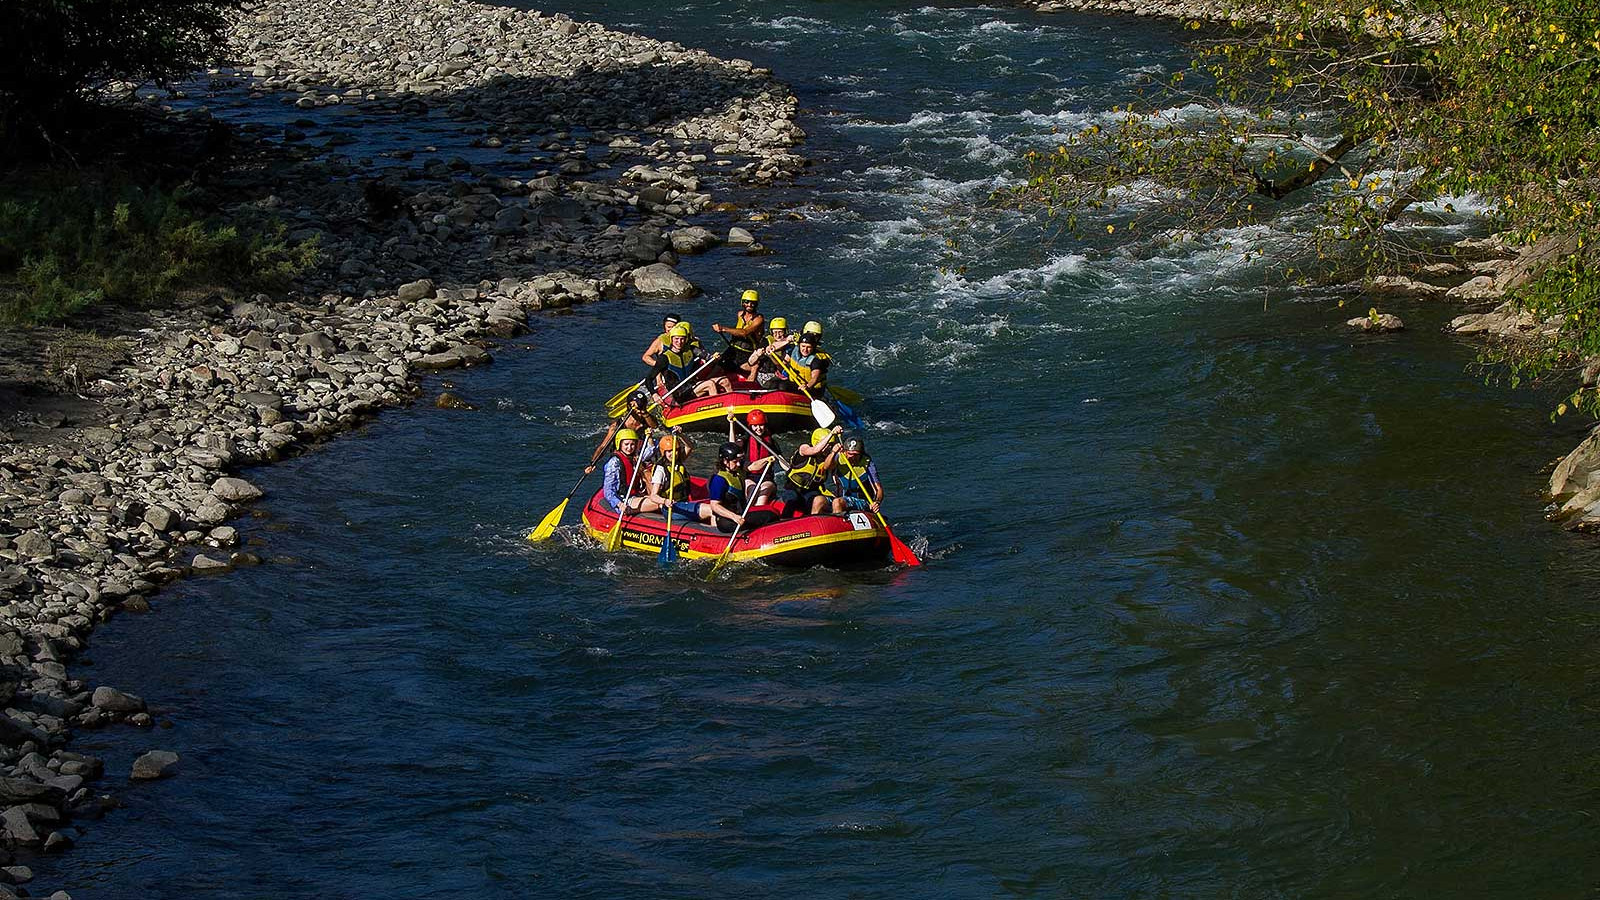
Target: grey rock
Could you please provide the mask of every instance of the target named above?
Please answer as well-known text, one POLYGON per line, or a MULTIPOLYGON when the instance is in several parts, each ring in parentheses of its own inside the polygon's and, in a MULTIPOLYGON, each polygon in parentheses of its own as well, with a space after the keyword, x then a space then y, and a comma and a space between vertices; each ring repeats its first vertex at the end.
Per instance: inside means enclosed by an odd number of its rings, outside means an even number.
POLYGON ((1353 329, 1368 333, 1385 333, 1403 330, 1405 325, 1399 317, 1386 313, 1375 316, 1366 316, 1358 317, 1347 320, 1346 325, 1353 329))
POLYGON ((9 806, 18 804, 34 802, 59 802, 66 796, 57 788, 25 778, 15 777, 0 777, 0 804, 9 806))
POLYGON ((211 490, 218 498, 228 502, 248 502, 261 498, 264 494, 261 490, 243 479, 234 477, 222 477, 212 483, 211 490))
POLYGON ((11 806, 0 814, 0 822, 3 822, 4 832, 13 842, 23 844, 37 843, 42 839, 33 827, 23 806, 11 806))
POLYGON ((220 524, 228 519, 232 514, 228 506, 214 497, 208 497, 190 516, 194 524, 208 527, 220 524))
POLYGON ((143 521, 157 532, 167 532, 179 524, 178 514, 162 506, 152 506, 146 510, 143 521))
POLYGON ((146 709, 145 701, 136 695, 128 694, 111 687, 102 685, 95 689, 91 698, 92 707, 110 712, 123 713, 129 713, 142 711, 146 709))
POLYGON ((735 226, 730 228, 727 237, 727 243, 733 246, 747 246, 755 243, 756 240, 752 233, 743 228, 735 226))
POLYGON ((48 736, 37 728, 6 715, 0 713, 0 743, 15 746, 31 741, 41 746, 46 746, 49 742, 48 736))
POLYGON ((1446 298, 1454 300, 1470 301, 1495 298, 1500 295, 1500 291, 1495 287, 1495 277, 1487 275, 1481 275, 1470 279, 1464 283, 1447 291, 1446 298))
POLYGON ((137 758, 133 764, 130 777, 135 780, 152 780, 164 777, 179 760, 179 755, 170 751, 154 750, 146 753, 137 758))
POLYGON ((721 243, 721 239, 708 229, 700 226, 693 226, 686 228, 677 229, 668 234, 673 249, 680 254, 690 255, 703 253, 713 248, 721 243))
POLYGON ((436 294, 436 287, 433 281, 428 279, 424 279, 401 285, 397 292, 397 296, 400 301, 406 303, 413 303, 425 299, 433 298, 436 294))
POLYGON ((230 567, 228 562, 212 558, 203 554, 199 554, 192 559, 190 564, 193 571, 198 572, 212 572, 225 570, 230 567))
POLYGON ((643 297, 678 299, 690 298, 699 294, 700 290, 694 285, 665 264, 657 263, 632 270, 631 276, 637 293, 643 297))
POLYGON ((299 335, 295 345, 307 351, 310 355, 324 358, 334 355, 338 350, 338 344, 324 332, 314 331, 299 335))
POLYGON ((73 844, 73 838, 62 831, 52 831, 46 838, 43 845, 43 850, 47 853, 53 853, 62 852, 70 848, 73 844))
POLYGON ((36 559, 48 558, 54 555, 55 548, 49 537, 38 531, 27 531, 15 538, 13 544, 15 550, 24 557, 36 559))
POLYGON ((622 248, 625 256, 632 261, 647 263, 655 262, 658 258, 670 245, 669 240, 657 229, 647 226, 641 226, 629 230, 623 235, 622 248))
POLYGON ((0 881, 9 884, 25 884, 33 879, 33 872, 29 867, 20 865, 0 867, 0 881))

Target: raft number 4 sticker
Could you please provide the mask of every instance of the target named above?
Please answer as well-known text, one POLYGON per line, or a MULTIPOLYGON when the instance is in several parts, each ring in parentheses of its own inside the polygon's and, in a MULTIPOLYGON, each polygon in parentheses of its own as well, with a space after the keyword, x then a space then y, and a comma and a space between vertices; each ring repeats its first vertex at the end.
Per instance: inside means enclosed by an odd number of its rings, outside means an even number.
POLYGON ((873 526, 871 521, 865 513, 859 512, 853 512, 848 516, 854 530, 871 530, 873 526))

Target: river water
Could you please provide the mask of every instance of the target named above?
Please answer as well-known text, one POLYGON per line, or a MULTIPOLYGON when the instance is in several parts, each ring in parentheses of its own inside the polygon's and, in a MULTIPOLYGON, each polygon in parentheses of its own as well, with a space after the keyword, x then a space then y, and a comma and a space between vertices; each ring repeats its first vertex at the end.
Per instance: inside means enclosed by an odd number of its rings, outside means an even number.
POLYGON ((744 568, 709 586, 692 564, 664 576, 649 559, 605 557, 571 528, 537 549, 520 537, 568 488, 603 422, 597 407, 624 381, 665 306, 619 300, 536 321, 534 335, 502 347, 492 368, 454 379, 479 411, 400 410, 312 455, 248 474, 270 494, 246 526, 272 564, 169 588, 148 617, 125 616, 96 633, 84 677, 143 693, 171 730, 89 732, 78 743, 105 756, 126 808, 91 824, 72 853, 34 868, 78 897, 774 896, 1576 897, 1596 884, 1596 559, 1592 540, 1561 533, 1540 519, 1541 470, 1576 437, 1549 424, 1550 395, 1488 387, 1468 369, 1476 349, 1437 332, 1450 309, 1398 306, 1412 330, 1380 340, 1351 337, 1329 298, 1264 289, 1260 271, 1217 242, 1154 255, 1048 236, 1037 220, 966 215, 965 208, 1014 173, 1020 155, 1124 102, 1138 77, 1183 65, 1177 25, 1124 18, 851 2, 653 4, 606 0, 567 12, 768 65, 800 92, 814 169, 787 198, 804 218, 760 225, 774 257, 714 253, 682 265, 709 297, 681 305, 704 330, 746 285, 761 288, 767 314, 826 321, 840 381, 867 394, 868 440, 889 486, 891 516, 928 565, 869 574, 744 568), (181 775, 121 789, 132 756, 155 746, 182 753, 181 775), (957 237, 965 273, 943 270, 945 238, 957 237))

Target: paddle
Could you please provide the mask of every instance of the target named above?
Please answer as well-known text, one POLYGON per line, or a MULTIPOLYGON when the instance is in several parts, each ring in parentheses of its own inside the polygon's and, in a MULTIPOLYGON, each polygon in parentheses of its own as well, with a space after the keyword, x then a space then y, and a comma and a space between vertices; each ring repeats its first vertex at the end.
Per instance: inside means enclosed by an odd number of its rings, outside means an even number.
POLYGON ((842 386, 830 383, 827 388, 829 393, 842 403, 857 404, 861 403, 864 399, 863 395, 852 389, 842 386))
MULTIPOLYGON (((643 452, 641 447, 640 453, 641 459, 635 463, 634 477, 630 478, 623 500, 622 507, 617 516, 617 520, 607 538, 606 548, 607 552, 614 552, 620 548, 622 540, 622 526, 627 514, 628 504, 633 494, 634 487, 638 480, 639 473, 637 467, 643 463, 643 452)), ((646 438, 647 440, 651 432, 647 432, 646 438)))
MULTIPOLYGON (((896 536, 879 510, 873 510, 889 539, 893 558, 895 562, 910 566, 920 566, 922 563, 913 550, 896 536)), ((868 502, 872 503, 872 496, 867 490, 855 468, 848 460, 840 460, 838 464, 843 465, 849 473, 868 502)))
POLYGON ((800 390, 810 401, 812 414, 821 427, 828 428, 833 425, 837 417, 834 411, 828 404, 812 395, 805 385, 801 383, 795 370, 790 368, 791 364, 782 354, 775 356, 800 390))
POLYGON ((609 411, 625 404, 626 399, 636 390, 644 385, 646 379, 641 380, 617 393, 604 404, 605 408, 609 411))
POLYGON ((744 508, 741 514, 741 520, 737 523, 725 547, 706 577, 706 581, 712 581, 719 570, 723 567, 744 523, 744 519, 748 517, 755 499, 759 494, 762 485, 771 471, 771 465, 762 470, 761 476, 752 488, 744 508))
MULTIPOLYGON (((691 384, 696 376, 721 358, 722 354, 720 352, 711 356, 698 368, 683 379, 679 384, 691 384)), ((621 402, 608 404, 607 410, 609 417, 616 418, 623 414, 626 409, 626 395, 621 402)), ((663 398, 657 397, 653 405, 661 405, 663 398)), ((630 394, 638 385, 628 390, 630 394)), ((672 390, 676 390, 676 384, 672 390)), ((643 384, 643 380, 639 384, 643 384)))
POLYGON ((528 534, 526 539, 531 542, 540 542, 549 538, 557 526, 570 500, 576 493, 590 473, 589 469, 595 465, 604 453, 606 444, 603 442, 591 459, 589 464, 574 486, 560 503, 545 516, 536 527, 528 534))
POLYGON ((672 452, 669 456, 669 472, 667 478, 667 484, 669 495, 666 507, 666 529, 661 550, 658 556, 658 566, 664 569, 670 568, 677 560, 678 553, 675 543, 672 539, 672 522, 674 503, 670 496, 672 475, 670 469, 675 469, 678 446, 677 441, 682 439, 675 439, 672 452))

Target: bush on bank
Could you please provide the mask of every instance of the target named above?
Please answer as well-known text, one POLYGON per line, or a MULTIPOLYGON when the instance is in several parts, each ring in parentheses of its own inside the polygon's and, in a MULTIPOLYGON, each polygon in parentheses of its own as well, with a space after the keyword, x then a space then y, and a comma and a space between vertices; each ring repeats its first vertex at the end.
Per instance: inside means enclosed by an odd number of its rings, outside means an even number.
POLYGON ((276 288, 317 261, 318 251, 314 243, 291 244, 284 238, 282 226, 268 222, 252 230, 213 221, 183 187, 170 190, 114 172, 91 174, 79 170, 51 169, 29 174, 12 173, 0 202, 0 325, 39 324, 56 321, 99 302, 149 307, 170 302, 175 293, 186 288, 276 288))
POLYGON ((142 82, 183 78, 207 61, 221 44, 230 16, 243 0, 6 0, 4 20, 0 33, 0 155, 14 155, 59 145, 81 117, 93 114, 84 108, 115 82, 142 82))
MULTIPOLYGON (((1026 184, 1001 196, 1002 202, 1050 208, 1074 224, 1168 235, 1240 228, 1288 214, 1311 215, 1321 226, 1295 229, 1304 239, 1296 252, 1273 260, 1283 275, 1342 279, 1441 260, 1441 253, 1395 223, 1431 201, 1447 209, 1454 198, 1475 197, 1490 205, 1492 225, 1520 245, 1557 235, 1573 247, 1566 259, 1511 295, 1527 310, 1562 322, 1552 345, 1492 350, 1516 380, 1542 377, 1600 352, 1600 265, 1593 254, 1600 210, 1600 4, 1576 0, 1262 0, 1250 3, 1225 30, 1190 24, 1196 35, 1194 65, 1164 81, 1152 82, 1137 101, 1106 120, 1064 137, 1056 151, 1030 156, 1026 184), (1131 218, 1113 221, 1117 189, 1154 182, 1158 200, 1131 218)), ((1600 393, 1593 387, 1575 392, 1569 403, 1600 413, 1600 393)))

